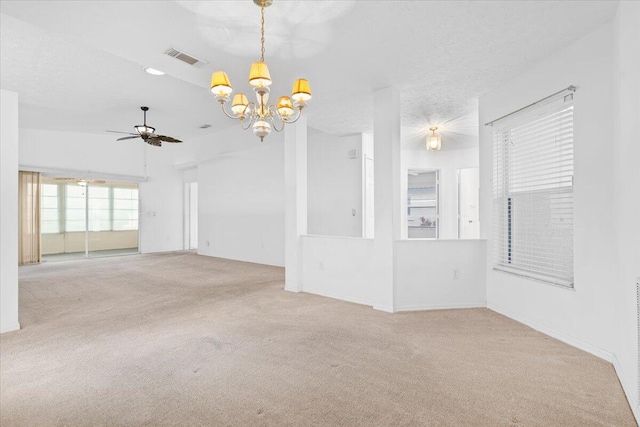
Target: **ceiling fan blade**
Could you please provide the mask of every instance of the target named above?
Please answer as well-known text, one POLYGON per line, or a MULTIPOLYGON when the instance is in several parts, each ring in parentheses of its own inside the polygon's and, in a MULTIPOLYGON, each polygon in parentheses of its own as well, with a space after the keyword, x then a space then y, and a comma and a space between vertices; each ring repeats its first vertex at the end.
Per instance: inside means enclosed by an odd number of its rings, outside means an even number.
POLYGON ((115 141, 119 141, 131 139, 140 138, 140 135, 136 135, 134 136, 129 136, 120 138, 115 141))
POLYGON ((131 135, 138 135, 135 133, 127 132, 115 131, 111 130, 107 130, 104 132, 117 133, 131 135))
POLYGON ((159 136, 154 136, 146 139, 145 140, 147 143, 153 146, 161 147, 161 139, 157 137, 159 136))
POLYGON ((182 141, 168 136, 160 135, 156 135, 155 137, 163 141, 173 143, 181 143, 182 141))

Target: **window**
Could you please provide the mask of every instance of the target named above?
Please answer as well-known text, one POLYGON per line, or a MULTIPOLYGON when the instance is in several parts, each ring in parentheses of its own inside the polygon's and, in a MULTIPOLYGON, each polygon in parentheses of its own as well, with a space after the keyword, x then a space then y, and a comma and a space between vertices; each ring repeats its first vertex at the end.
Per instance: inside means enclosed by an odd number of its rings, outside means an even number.
POLYGON ((59 202, 58 185, 54 184, 41 184, 41 234, 54 234, 60 232, 60 217, 59 202))
POLYGON ((496 269, 567 287, 573 287, 573 94, 528 110, 494 125, 493 137, 494 141, 493 200, 494 233, 493 262, 496 269))
POLYGON ((132 188, 113 188, 113 230, 117 231, 128 230, 138 230, 138 189, 132 188))
POLYGON ((87 228, 87 206, 88 208, 88 231, 94 232, 107 231, 119 231, 138 230, 138 189, 131 187, 115 187, 107 185, 97 185, 83 186, 75 184, 42 183, 41 188, 42 195, 41 216, 42 234, 51 234, 69 232, 85 232, 87 228))
POLYGON ((65 232, 84 232, 86 229, 86 201, 85 197, 86 187, 75 184, 66 184, 65 189, 65 232))
POLYGON ((438 171, 408 171, 407 214, 408 238, 438 238, 439 221, 438 202, 438 171))
POLYGON ((89 231, 108 231, 112 229, 111 220, 111 187, 90 186, 88 191, 89 199, 88 201, 89 205, 89 231))

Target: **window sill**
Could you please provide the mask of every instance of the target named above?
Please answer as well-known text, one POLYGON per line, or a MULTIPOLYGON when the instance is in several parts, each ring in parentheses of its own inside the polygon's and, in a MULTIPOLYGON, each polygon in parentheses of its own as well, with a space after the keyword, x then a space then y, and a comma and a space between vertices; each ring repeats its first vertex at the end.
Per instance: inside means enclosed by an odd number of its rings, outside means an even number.
POLYGON ((505 266, 494 266, 492 271, 494 271, 519 277, 523 279, 537 282, 571 291, 575 291, 574 282, 557 278, 547 276, 520 269, 512 268, 505 266))

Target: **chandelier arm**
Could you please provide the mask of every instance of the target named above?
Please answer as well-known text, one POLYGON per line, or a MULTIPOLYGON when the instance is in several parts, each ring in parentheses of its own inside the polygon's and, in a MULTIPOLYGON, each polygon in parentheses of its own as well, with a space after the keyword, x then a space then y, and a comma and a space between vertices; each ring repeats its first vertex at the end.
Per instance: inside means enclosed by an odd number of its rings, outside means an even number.
POLYGON ((224 106, 225 104, 225 102, 220 102, 222 111, 223 111, 226 116, 231 119, 240 119, 240 117, 236 117, 232 115, 231 115, 226 111, 224 106))
POLYGON ((252 125, 254 121, 254 115, 252 114, 249 118, 246 128, 243 123, 245 122, 242 119, 241 122, 241 128, 244 130, 248 130, 252 125))
POLYGON ((295 119, 291 120, 285 120, 287 121, 282 120, 286 123, 294 123, 298 121, 302 114, 302 108, 298 107, 298 113, 295 119))
POLYGON ((252 113, 250 114, 253 118, 253 116, 257 107, 255 103, 252 101, 245 106, 245 108, 240 117, 246 117, 246 114, 248 111, 252 113), (250 108, 253 107, 253 109, 250 108))
POLYGON ((268 108, 269 113, 269 118, 273 125, 274 130, 277 132, 282 132, 284 129, 286 123, 279 114, 278 114, 273 105, 270 105, 268 108), (281 124, 281 128, 279 130, 274 119, 274 116, 278 118, 281 124))

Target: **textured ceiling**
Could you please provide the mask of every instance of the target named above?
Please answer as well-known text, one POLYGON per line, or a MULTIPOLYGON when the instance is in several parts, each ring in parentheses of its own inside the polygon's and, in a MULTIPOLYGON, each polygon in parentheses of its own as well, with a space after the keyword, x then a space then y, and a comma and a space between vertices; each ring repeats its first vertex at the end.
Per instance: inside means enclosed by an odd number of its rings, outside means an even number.
MULTIPOLYGON (((463 148, 477 144, 477 98, 518 74, 537 61, 557 51, 612 18, 618 2, 509 1, 276 1, 266 12, 266 56, 274 81, 272 95, 287 94, 294 79, 303 76, 310 80, 314 94, 308 113, 310 126, 332 134, 342 135, 372 130, 372 92, 392 85, 401 92, 403 144, 418 147, 431 124, 441 126, 448 148, 463 148)), ((188 139, 235 124, 223 116, 208 91, 210 73, 218 68, 227 71, 236 90, 249 91, 246 80, 250 63, 259 57, 259 10, 250 0, 198 2, 178 1, 1 1, 0 87, 20 93, 22 127, 102 133, 105 129, 128 130, 141 121, 140 105, 152 107, 147 120, 161 133, 188 139), (201 68, 191 67, 162 53, 173 46, 209 62, 201 68), (166 76, 150 76, 141 70, 147 65, 167 72, 166 76), (213 125, 205 131, 198 127, 205 123, 213 125)))

